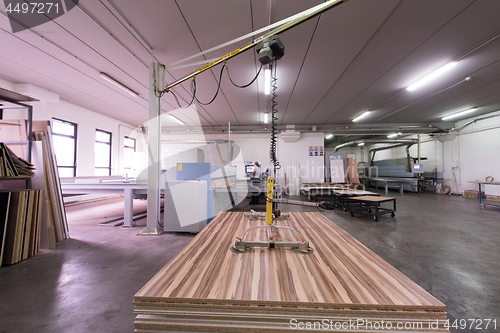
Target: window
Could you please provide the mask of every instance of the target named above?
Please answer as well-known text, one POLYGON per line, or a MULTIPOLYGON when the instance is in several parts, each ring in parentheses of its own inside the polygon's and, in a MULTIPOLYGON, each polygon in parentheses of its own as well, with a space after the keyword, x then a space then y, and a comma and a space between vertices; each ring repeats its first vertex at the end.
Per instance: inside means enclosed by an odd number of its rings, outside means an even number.
POLYGON ((112 134, 113 133, 97 129, 96 131, 95 150, 95 176, 111 176, 111 142, 112 134))
POLYGON ((52 133, 57 164, 59 175, 61 177, 76 177, 76 153, 77 131, 77 124, 59 119, 53 117, 52 122, 52 133))
POLYGON ((124 168, 125 172, 127 172, 132 171, 133 159, 134 152, 136 151, 136 139, 129 137, 125 136, 124 139, 124 168))

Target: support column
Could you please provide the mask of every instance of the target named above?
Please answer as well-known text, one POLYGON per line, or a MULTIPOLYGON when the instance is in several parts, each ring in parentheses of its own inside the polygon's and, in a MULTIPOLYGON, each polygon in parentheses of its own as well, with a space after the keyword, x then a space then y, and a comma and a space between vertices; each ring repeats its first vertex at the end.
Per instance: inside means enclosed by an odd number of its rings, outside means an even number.
POLYGON ((157 91, 162 91, 164 87, 165 68, 162 64, 156 63, 150 63, 149 70, 149 111, 148 134, 148 163, 147 216, 147 227, 137 234, 140 235, 160 235, 163 231, 160 225, 160 187, 161 133, 161 99, 158 95, 157 91))
POLYGON ((133 227, 133 189, 131 188, 125 188, 124 191, 124 222, 123 226, 126 227, 133 227))

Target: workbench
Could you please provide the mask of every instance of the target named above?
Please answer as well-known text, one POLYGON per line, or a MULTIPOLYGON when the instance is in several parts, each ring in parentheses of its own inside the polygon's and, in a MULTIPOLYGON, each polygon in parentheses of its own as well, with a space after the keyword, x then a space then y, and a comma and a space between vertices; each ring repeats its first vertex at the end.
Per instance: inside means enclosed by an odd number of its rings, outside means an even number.
POLYGON ((500 185, 500 182, 475 182, 469 181, 469 183, 474 183, 479 185, 479 202, 484 209, 487 205, 488 206, 500 207, 500 201, 495 200, 491 200, 483 199, 482 196, 482 186, 489 185, 500 185))
POLYGON ((347 209, 350 213, 353 218, 355 213, 366 214, 372 216, 377 223, 379 215, 387 214, 391 214, 391 218, 395 216, 396 208, 396 198, 390 197, 363 196, 362 196, 352 197, 348 198, 347 205, 347 209), (393 209, 390 209, 381 207, 382 202, 383 204, 389 202, 393 202, 393 209))
MULTIPOLYGON (((292 227, 315 249, 311 254, 297 254, 286 248, 255 248, 246 253, 234 253, 229 249, 248 227, 263 225, 262 220, 245 220, 243 212, 226 212, 220 214, 208 225, 134 296, 135 332, 164 332, 171 331, 260 333, 275 332, 284 333, 295 332, 307 322, 323 322, 331 325, 329 331, 340 331, 333 328, 353 321, 356 326, 353 332, 376 332, 371 323, 392 323, 391 332, 449 332, 444 326, 447 315, 443 304, 389 264, 319 213, 290 213, 289 220, 279 221, 277 225, 292 227), (398 323, 420 323, 423 328, 397 329, 398 323), (429 323, 437 326, 429 330, 429 323)), ((252 229, 245 238, 255 240, 267 240, 264 229, 252 229)), ((282 229, 276 237, 280 240, 289 240, 292 236, 291 231, 282 229)))
POLYGON ((133 221, 133 199, 138 198, 147 199, 147 182, 137 183, 134 179, 126 182, 122 180, 117 180, 103 181, 97 178, 96 178, 95 182, 89 181, 82 183, 74 180, 70 183, 71 179, 62 179, 61 183, 61 187, 63 194, 122 194, 124 198, 124 220, 123 227, 130 227, 134 226, 133 221))
POLYGON ((333 195, 333 190, 350 189, 352 190, 357 189, 363 189, 364 191, 364 186, 360 184, 334 183, 303 183, 299 190, 302 195, 307 195, 309 200, 313 199, 314 200, 318 200, 318 196, 325 196, 323 195, 329 196, 333 195))
POLYGON ((350 197, 359 196, 380 196, 380 194, 373 192, 362 190, 343 189, 339 189, 337 190, 333 190, 333 202, 334 206, 338 208, 342 208, 345 211, 347 211, 347 206, 348 200, 350 197))

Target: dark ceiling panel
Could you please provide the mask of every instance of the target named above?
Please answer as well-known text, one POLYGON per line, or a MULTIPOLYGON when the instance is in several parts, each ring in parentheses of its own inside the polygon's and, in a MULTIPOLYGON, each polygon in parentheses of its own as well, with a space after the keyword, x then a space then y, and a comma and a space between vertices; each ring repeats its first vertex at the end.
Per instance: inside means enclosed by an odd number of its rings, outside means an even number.
MULTIPOLYGON (((398 126, 402 123, 416 123, 441 122, 440 117, 451 110, 457 110, 472 104, 482 105, 479 113, 493 111, 499 106, 496 91, 500 78, 500 37, 500 21, 497 17, 500 10, 500 1, 486 0, 351 0, 322 14, 321 19, 315 18, 280 35, 286 54, 278 63, 278 123, 282 125, 325 126, 329 129, 350 124, 353 118, 366 110, 373 110, 373 114, 358 126, 398 126), (462 57, 454 71, 426 88, 412 93, 405 92, 404 88, 419 77, 449 61, 462 57), (472 81, 446 89, 470 75, 472 81)), ((219 45, 320 4, 322 0, 205 0, 163 0, 81 0, 76 8, 56 20, 13 35, 6 14, 0 15, 0 27, 2 35, 2 53, 0 57, 0 77, 13 82, 31 83, 60 95, 62 99, 136 126, 147 120, 149 91, 148 64, 156 59, 167 66, 166 82, 170 83, 204 65, 203 61, 220 57, 245 43, 248 39, 180 64, 190 66, 173 69, 175 63, 209 48, 219 45), (102 70, 140 93, 135 99, 97 76, 102 70), (152 54, 141 38, 152 47, 152 54)), ((202 126, 242 126, 267 127, 262 122, 267 106, 267 98, 262 91, 264 79, 260 76, 253 85, 244 89, 235 88, 224 73, 218 98, 206 107, 195 102, 202 126)), ((227 61, 234 80, 246 84, 256 73, 260 65, 253 49, 227 61)), ((217 89, 220 65, 196 77, 198 97, 203 101, 209 101, 217 89)), ((182 106, 191 101, 189 81, 174 88, 182 106)), ((172 95, 165 93, 161 110, 183 115, 172 95)))
MULTIPOLYGON (((309 115, 327 94, 330 89, 370 39, 398 3, 398 1, 386 0, 383 7, 379 2, 349 2, 322 15, 321 19, 315 34, 296 85, 293 97, 286 106, 286 115, 282 123, 293 124, 301 124, 307 119, 309 115), (351 18, 349 14, 357 13, 355 20, 351 18)), ((322 123, 331 116, 331 112, 338 106, 332 105, 327 109, 323 109, 321 115, 322 119, 318 119, 318 123, 322 123)))
MULTIPOLYGON (((345 108, 348 104, 358 97, 362 92, 388 72, 397 64, 407 57, 436 32, 444 26, 464 8, 468 5, 471 1, 447 2, 427 0, 423 1, 401 1, 395 9, 362 51, 352 62, 347 69, 307 119, 303 123, 342 123, 349 122, 356 116, 367 109, 345 108)), ((375 101, 366 101, 364 107, 369 107, 381 100, 375 101)), ((390 92, 390 88, 386 87, 386 91, 390 92)))

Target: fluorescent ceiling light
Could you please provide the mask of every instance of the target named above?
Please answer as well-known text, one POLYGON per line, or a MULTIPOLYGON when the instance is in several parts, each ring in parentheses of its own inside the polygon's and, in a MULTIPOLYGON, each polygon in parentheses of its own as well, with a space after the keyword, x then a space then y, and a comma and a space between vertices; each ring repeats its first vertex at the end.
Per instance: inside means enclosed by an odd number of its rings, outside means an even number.
POLYGON ((264 115, 264 123, 266 123, 267 124, 269 120, 269 114, 267 111, 264 115))
POLYGON ((170 114, 169 113, 169 117, 176 122, 182 125, 186 124, 185 123, 174 116, 170 114))
POLYGON ((392 138, 396 137, 400 135, 402 135, 402 133, 400 132, 398 133, 394 133, 387 136, 387 138, 392 138))
POLYGON ((477 110, 477 108, 472 108, 467 110, 459 112, 458 113, 443 117, 442 120, 446 121, 454 118, 459 117, 465 114, 467 114, 473 112, 477 110))
POLYGON ((106 74, 101 72, 99 75, 100 77, 113 84, 125 91, 131 95, 135 97, 138 97, 138 93, 137 93, 124 85, 118 81, 114 79, 106 74))
POLYGON ((334 135, 333 134, 329 134, 324 137, 327 139, 333 138, 334 135))
POLYGON ((264 93, 267 95, 269 95, 271 90, 271 70, 269 69, 265 69, 264 74, 264 78, 265 80, 264 85, 265 83, 264 89, 264 93))
POLYGON ((361 143, 359 143, 358 146, 363 146, 366 144, 363 142, 361 143))
POLYGON ((359 116, 353 119, 352 122, 356 122, 363 118, 367 116, 371 113, 371 111, 367 111, 365 112, 359 116))
POLYGON ((437 78, 455 66, 456 66, 457 62, 451 62, 431 73, 419 80, 407 87, 406 90, 410 91, 414 91, 427 84, 433 80, 437 78))

